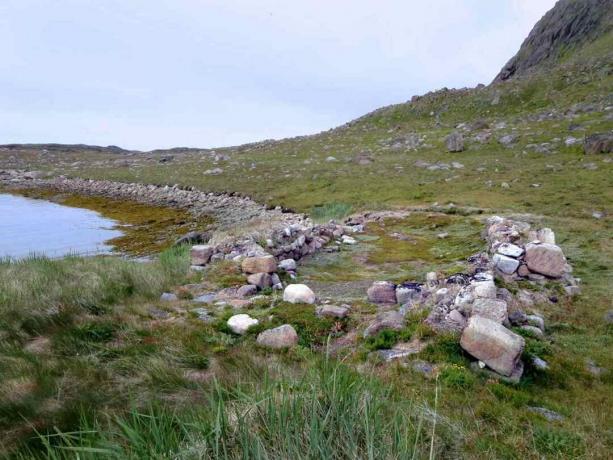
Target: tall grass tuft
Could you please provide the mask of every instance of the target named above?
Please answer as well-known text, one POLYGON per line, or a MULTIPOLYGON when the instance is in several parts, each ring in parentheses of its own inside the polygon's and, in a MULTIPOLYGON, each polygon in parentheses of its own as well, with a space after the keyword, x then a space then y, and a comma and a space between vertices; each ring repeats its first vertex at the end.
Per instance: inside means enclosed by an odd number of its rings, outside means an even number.
POLYGON ((323 223, 333 220, 341 220, 352 212, 352 206, 346 203, 338 202, 332 202, 321 205, 315 206, 311 209, 310 216, 314 222, 323 223))
POLYGON ((61 259, 51 259, 39 256, 34 256, 21 260, 0 260, 0 322, 6 328, 13 320, 22 322, 29 317, 52 316, 71 308, 87 309, 94 313, 107 306, 133 296, 152 298, 165 288, 178 284, 185 278, 188 269, 187 248, 172 248, 162 253, 158 260, 148 263, 139 263, 114 257, 87 257, 71 256, 61 259))
POLYGON ((53 434, 43 438, 43 451, 22 451, 22 458, 84 459, 109 458, 239 459, 319 459, 323 458, 346 459, 395 459, 422 458, 430 452, 431 442, 427 427, 431 422, 417 405, 409 400, 399 398, 395 392, 376 379, 359 375, 341 364, 324 361, 301 377, 284 376, 276 379, 265 377, 230 385, 214 384, 210 391, 208 403, 179 412, 160 406, 152 406, 144 411, 133 411, 126 415, 109 421, 84 422, 79 432, 53 434))

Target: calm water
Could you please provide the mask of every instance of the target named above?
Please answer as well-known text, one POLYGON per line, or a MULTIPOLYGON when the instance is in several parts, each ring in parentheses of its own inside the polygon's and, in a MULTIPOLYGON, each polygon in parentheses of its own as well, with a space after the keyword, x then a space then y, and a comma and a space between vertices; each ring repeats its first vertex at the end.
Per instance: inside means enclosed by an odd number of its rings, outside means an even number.
POLYGON ((43 254, 52 257, 60 257, 71 253, 88 254, 109 252, 112 248, 104 242, 123 234, 113 228, 117 221, 102 217, 99 213, 85 209, 69 207, 43 200, 38 200, 7 194, 0 194, 0 257, 22 258, 32 253, 43 254))

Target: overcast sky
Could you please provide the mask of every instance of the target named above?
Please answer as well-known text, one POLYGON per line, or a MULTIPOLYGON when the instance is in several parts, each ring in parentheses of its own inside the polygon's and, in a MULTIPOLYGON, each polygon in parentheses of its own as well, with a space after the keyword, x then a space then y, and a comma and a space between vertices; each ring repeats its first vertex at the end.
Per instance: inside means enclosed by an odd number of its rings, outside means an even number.
POLYGON ((488 83, 515 52, 536 21, 555 4, 555 0, 65 0, 0 0, 0 143, 25 142, 84 143, 146 149, 180 146, 213 147, 318 132, 338 125, 384 105, 406 101, 413 95, 444 87, 460 87, 488 83))

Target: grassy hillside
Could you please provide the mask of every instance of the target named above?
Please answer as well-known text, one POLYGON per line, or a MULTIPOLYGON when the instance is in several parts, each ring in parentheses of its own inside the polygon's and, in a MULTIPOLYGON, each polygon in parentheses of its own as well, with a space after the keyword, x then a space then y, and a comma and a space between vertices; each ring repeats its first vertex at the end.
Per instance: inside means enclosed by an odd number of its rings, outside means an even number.
POLYGON ((343 217, 355 211, 442 205, 445 213, 424 212, 369 227, 357 247, 305 260, 298 278, 336 301, 351 302, 355 316, 339 324, 315 317, 313 310, 294 307, 268 293, 248 311, 269 327, 288 322, 297 326, 302 341, 296 349, 279 354, 254 348, 256 330, 241 338, 230 333, 224 323, 233 308, 222 310, 212 322, 203 322, 191 309, 191 292, 177 288, 189 282, 210 291, 242 282, 236 266, 223 262, 189 279, 184 251, 165 252, 156 263, 143 265, 116 259, 29 260, 18 264, 0 262, 0 381, 3 398, 0 408, 0 433, 6 449, 19 445, 17 457, 96 458, 462 458, 608 458, 613 447, 611 407, 613 363, 611 321, 605 317, 613 307, 612 244, 613 163, 610 155, 584 155, 582 143, 584 136, 613 128, 613 33, 562 57, 558 68, 476 89, 442 90, 376 111, 343 126, 318 135, 214 150, 167 152, 121 155, 98 151, 44 152, 32 146, 0 152, 0 167, 19 167, 82 177, 192 186, 205 190, 242 192, 267 203, 309 212, 321 219, 343 217), (325 344, 358 328, 360 320, 373 316, 374 307, 364 302, 365 285, 376 279, 415 279, 429 270, 455 271, 481 246, 482 215, 526 213, 529 219, 554 229, 557 239, 582 282, 583 293, 573 300, 562 298, 536 306, 546 318, 551 341, 527 343, 551 364, 548 372, 529 369, 520 384, 506 384, 471 372, 456 339, 434 334, 412 317, 403 331, 369 340, 357 340, 350 356, 339 363, 326 357, 325 344), (380 365, 368 353, 391 342, 426 337, 431 342, 417 357, 438 365, 438 372, 428 377, 403 364, 380 365), (466 151, 447 153, 444 137, 456 130, 464 134, 466 151), (529 406, 547 407, 565 416, 553 423, 528 410, 529 406), (170 305, 157 301, 162 291, 176 288, 184 297, 170 305), (411 235, 411 242, 393 237, 392 233, 411 235), (436 237, 442 230, 450 234, 447 240, 436 237), (592 367, 606 369, 597 376, 592 367))

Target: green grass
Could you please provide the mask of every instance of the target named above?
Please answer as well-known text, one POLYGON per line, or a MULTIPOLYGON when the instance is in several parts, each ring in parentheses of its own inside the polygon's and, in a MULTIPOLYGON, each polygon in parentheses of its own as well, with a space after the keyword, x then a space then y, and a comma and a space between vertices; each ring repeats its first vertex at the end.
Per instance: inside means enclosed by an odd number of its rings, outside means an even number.
MULTIPOLYGON (((216 384, 208 391, 202 404, 178 412, 166 407, 155 405, 110 419, 83 420, 78 431, 53 433, 40 438, 42 449, 24 450, 18 458, 106 458, 227 458, 280 459, 295 458, 382 459, 423 458, 430 453, 432 426, 432 417, 421 405, 400 396, 398 392, 375 379, 362 376, 344 366, 323 360, 302 375, 284 375, 273 378, 265 374, 254 380, 235 382, 231 385, 216 384)), ((433 454, 437 456, 451 447, 456 440, 450 426, 440 423, 434 431, 433 454)))

